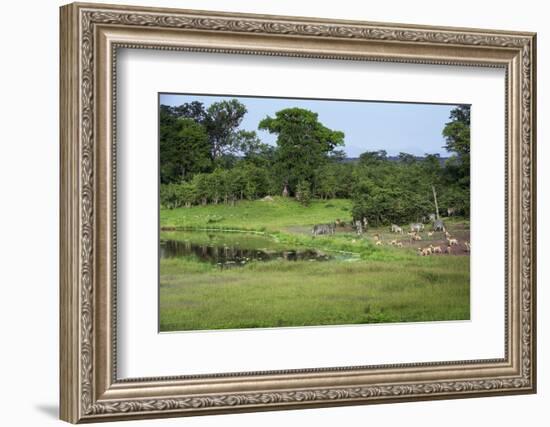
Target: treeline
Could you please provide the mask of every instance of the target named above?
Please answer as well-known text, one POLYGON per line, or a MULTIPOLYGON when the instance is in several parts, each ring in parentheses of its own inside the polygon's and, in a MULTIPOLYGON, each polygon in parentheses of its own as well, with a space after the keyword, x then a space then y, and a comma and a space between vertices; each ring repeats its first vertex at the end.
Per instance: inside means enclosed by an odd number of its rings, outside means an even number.
POLYGON ((459 106, 451 112, 450 120, 442 131, 446 141, 446 149, 454 154, 443 163, 437 155, 430 155, 420 158, 401 152, 397 161, 389 158, 384 151, 363 153, 356 162, 344 162, 345 155, 339 148, 344 145, 344 133, 329 129, 319 122, 316 113, 301 108, 287 108, 259 122, 258 128, 277 135, 277 146, 263 144, 255 132, 240 130, 239 127, 247 111, 244 105, 234 99, 211 104, 207 109, 201 102, 194 102, 175 107, 162 105, 160 111, 160 199, 162 207, 171 208, 220 203, 233 204, 239 200, 255 200, 266 196, 281 195, 295 198, 306 205, 313 199, 348 198, 353 199, 353 215, 355 219, 366 218, 373 224, 399 223, 416 220, 435 211, 433 189, 437 192, 440 211, 451 208, 458 214, 469 215, 470 203, 470 165, 469 156, 470 134, 470 109, 466 106, 459 106))
POLYGON ((446 215, 448 207, 453 210, 455 215, 469 216, 470 204, 470 189, 458 181, 453 169, 449 167, 449 163, 455 163, 454 159, 448 159, 443 166, 438 155, 428 155, 421 159, 416 158, 407 153, 401 153, 397 162, 389 159, 384 151, 363 153, 351 174, 351 197, 353 201, 353 219, 367 218, 371 224, 379 225, 393 223, 400 224, 410 221, 420 221, 431 214, 436 212, 433 191, 437 194, 439 212, 446 215))
MULTIPOLYGON (((161 205, 166 208, 190 207, 196 205, 217 204, 221 203, 232 204, 239 200, 255 200, 266 196, 281 195, 284 190, 276 174, 268 168, 243 159, 236 161, 232 167, 227 169, 219 167, 210 173, 196 173, 190 180, 178 183, 160 184, 160 197, 161 205)), ((350 198, 352 194, 350 181, 343 178, 350 175, 350 169, 354 165, 338 163, 331 163, 316 173, 317 177, 312 186, 306 181, 299 182, 294 192, 288 196, 297 197, 303 204, 307 204, 311 199, 350 198)))

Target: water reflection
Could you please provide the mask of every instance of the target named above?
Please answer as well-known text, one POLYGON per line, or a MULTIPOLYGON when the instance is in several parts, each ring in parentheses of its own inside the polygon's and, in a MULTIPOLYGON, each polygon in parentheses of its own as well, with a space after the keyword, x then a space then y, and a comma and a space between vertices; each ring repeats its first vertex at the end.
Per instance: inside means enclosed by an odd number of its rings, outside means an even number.
POLYGON ((321 261, 325 261, 331 259, 330 255, 315 249, 307 248, 292 249, 270 248, 266 241, 266 248, 259 248, 256 241, 254 247, 247 248, 241 242, 221 243, 218 238, 214 239, 214 236, 209 236, 212 241, 208 242, 195 242, 191 240, 178 240, 162 239, 160 245, 160 258, 188 257, 192 256, 201 261, 219 265, 221 267, 241 266, 251 261, 268 261, 275 260, 296 261, 300 260, 321 261))

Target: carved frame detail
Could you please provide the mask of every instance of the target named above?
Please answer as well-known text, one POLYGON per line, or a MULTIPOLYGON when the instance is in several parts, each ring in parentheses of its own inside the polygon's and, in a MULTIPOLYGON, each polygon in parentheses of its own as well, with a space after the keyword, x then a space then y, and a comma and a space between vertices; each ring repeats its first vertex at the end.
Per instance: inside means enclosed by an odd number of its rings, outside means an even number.
MULTIPOLYGON (((535 391, 535 195, 535 34, 342 21, 334 22, 312 19, 83 4, 72 4, 61 8, 61 147, 62 155, 61 242, 61 418, 71 422, 92 421, 252 410, 473 396, 501 393, 531 393, 535 391), (165 396, 149 392, 151 383, 160 382, 169 389, 185 383, 186 379, 143 379, 143 393, 125 395, 121 392, 128 383, 116 380, 116 360, 106 367, 100 362, 116 355, 116 339, 107 339, 115 348, 108 349, 98 343, 97 322, 111 320, 106 335, 116 328, 116 298, 105 297, 112 305, 99 310, 97 293, 103 285, 97 277, 100 250, 98 224, 115 220, 98 212, 98 203, 105 206, 105 194, 98 191, 98 148, 98 127, 109 121, 111 129, 101 128, 104 133, 113 132, 116 121, 114 106, 98 122, 98 90, 111 90, 111 102, 115 102, 116 75, 102 87, 98 87, 98 41, 103 28, 143 31, 140 35, 166 31, 175 33, 212 34, 240 39, 250 34, 255 40, 264 36, 284 40, 293 49, 239 48, 237 40, 232 47, 192 47, 191 50, 271 55, 312 56, 320 58, 393 61, 415 63, 463 64, 506 67, 510 86, 507 127, 512 152, 517 149, 518 163, 509 165, 510 179, 518 209, 512 212, 511 226, 517 227, 520 238, 509 252, 518 286, 511 284, 507 315, 512 333, 506 341, 517 334, 517 340, 506 344, 507 356, 504 361, 491 361, 490 369, 500 366, 514 366, 513 374, 499 375, 488 374, 453 377, 454 367, 468 368, 469 363, 452 362, 422 365, 422 369, 449 367, 448 378, 417 381, 400 377, 400 370, 414 365, 386 367, 390 381, 342 386, 318 386, 307 382, 307 375, 317 371, 287 371, 289 376, 299 373, 304 386, 277 387, 260 391, 240 391, 173 395, 167 391, 165 396), (299 44, 318 39, 327 40, 327 51, 308 51, 299 44), (355 43, 368 43, 376 52, 366 55, 350 53, 355 43), (441 47, 449 47, 443 56, 429 53, 441 47), (97 371, 106 369, 108 380, 100 380, 97 371), (338 55, 339 41, 351 47, 338 55), (400 46, 401 52, 392 52, 391 44, 400 46), (376 50, 377 43, 383 43, 387 50, 376 50)), ((164 49, 187 49, 174 43, 146 43, 131 40, 111 42, 111 65, 116 62, 116 47, 164 49)), ((347 368, 329 370, 333 377, 347 368)), ((251 377, 266 376, 270 373, 250 373, 251 377)), ((116 272, 116 259, 107 270, 116 272)), ((108 244, 116 245, 116 234, 108 244)), ((235 380, 240 376, 220 375, 235 380)), ((357 372, 368 368, 354 367, 357 372)))

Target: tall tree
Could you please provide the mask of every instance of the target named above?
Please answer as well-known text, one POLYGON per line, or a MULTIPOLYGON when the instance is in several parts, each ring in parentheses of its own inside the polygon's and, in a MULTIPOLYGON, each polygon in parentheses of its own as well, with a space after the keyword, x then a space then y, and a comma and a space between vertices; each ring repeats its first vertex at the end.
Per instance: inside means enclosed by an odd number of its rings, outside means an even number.
POLYGON ((470 106, 460 106, 450 111, 450 120, 445 126, 442 133, 445 138, 446 142, 445 148, 454 154, 446 161, 444 173, 446 180, 447 189, 442 195, 442 204, 468 214, 470 206, 470 106))
POLYGON ((281 190, 286 184, 292 192, 296 192, 298 183, 306 182, 310 185, 316 181, 316 170, 328 161, 330 155, 336 147, 344 146, 344 132, 331 130, 318 121, 318 114, 305 109, 297 108, 287 108, 277 112, 274 117, 267 117, 259 123, 259 128, 277 135, 277 149, 275 157, 275 168, 280 180, 281 190))
POLYGON ((211 143, 211 158, 215 161, 225 154, 230 154, 234 152, 235 148, 234 144, 236 144, 239 140, 235 135, 240 124, 247 111, 246 107, 236 99, 226 100, 214 103, 209 106, 206 112, 206 117, 204 123, 206 129, 211 143))
POLYGON ((252 144, 255 138, 257 139, 255 132, 251 132, 243 131, 238 129, 247 110, 245 106, 236 99, 233 99, 212 103, 207 109, 202 102, 194 101, 176 106, 161 105, 160 111, 161 123, 175 125, 175 119, 190 119, 203 126, 207 133, 208 139, 210 146, 210 157, 218 166, 229 165, 234 165, 234 159, 229 158, 220 160, 223 156, 232 157, 238 153, 241 147, 252 144), (171 117, 172 121, 168 122, 171 117))
POLYGON ((470 106, 460 106, 450 111, 450 121, 445 126, 442 133, 445 138, 446 142, 445 148, 456 155, 453 160, 459 168, 460 178, 467 178, 467 183, 469 186, 470 162, 470 106))
POLYGON ((188 118, 176 118, 166 112, 161 110, 160 127, 160 175, 161 183, 166 183, 181 182, 190 178, 196 173, 209 171, 211 169, 210 148, 207 133, 203 126, 188 118))

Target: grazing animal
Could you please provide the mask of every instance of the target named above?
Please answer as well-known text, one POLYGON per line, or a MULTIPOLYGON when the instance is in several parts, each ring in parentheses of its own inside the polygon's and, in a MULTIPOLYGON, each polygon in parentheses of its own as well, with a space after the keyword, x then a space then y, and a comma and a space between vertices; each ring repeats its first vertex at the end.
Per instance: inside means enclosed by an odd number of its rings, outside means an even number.
POLYGON ((451 238, 451 234, 449 232, 445 231, 445 235, 447 239, 451 238))
POLYGON ((379 241, 376 241, 376 246, 381 246, 382 245, 382 241, 381 240, 377 240, 379 241))
POLYGON ((410 231, 413 232, 418 233, 424 230, 424 224, 420 223, 411 223, 410 226, 410 231))
POLYGON ((393 240, 389 243, 393 246, 397 244, 397 240, 393 240))
POLYGON ((446 229, 442 220, 435 220, 433 223, 433 231, 446 231, 446 229))
POLYGON ((453 238, 449 238, 447 239, 449 246, 457 246, 458 244, 458 240, 453 238))
POLYGON ((429 232, 428 233, 428 237, 432 237, 434 233, 433 231, 429 232))
POLYGON ((419 241, 423 239, 422 238, 419 234, 415 234, 413 237, 413 238, 415 241, 419 241))
POLYGON ((447 246, 446 251, 447 254, 452 254, 452 250, 451 246, 447 246))
POLYGON ((408 235, 411 237, 415 236, 417 234, 413 232, 407 232, 407 236, 408 235))
POLYGON ((338 219, 335 220, 335 225, 338 227, 345 227, 346 225, 345 221, 342 220, 338 218, 338 219))
POLYGON ((403 247, 403 243, 402 242, 398 242, 396 245, 397 247, 402 248, 403 247))
POLYGON ((288 185, 289 184, 285 183, 284 188, 282 194, 283 197, 288 197, 289 195, 288 185))
POLYGON ((457 210, 455 207, 450 207, 447 209, 447 213, 449 217, 455 215, 457 210))
POLYGON ((393 233, 396 233, 403 234, 403 228, 395 224, 392 224, 391 226, 391 230, 389 230, 393 233))
POLYGON ((429 248, 418 248, 420 256, 427 256, 431 255, 431 249, 429 248))
POLYGON ((470 243, 466 241, 465 244, 465 248, 467 252, 470 252, 471 248, 471 244, 470 243))
POLYGON ((363 224, 361 220, 356 220, 355 222, 355 226, 357 235, 362 235, 363 233, 363 224))
POLYGON ((440 246, 435 246, 435 247, 431 245, 430 246, 430 247, 435 255, 435 253, 437 253, 441 254, 442 252, 442 250, 440 246))
POLYGON ((375 241, 379 241, 380 239, 380 237, 378 233, 376 235, 375 233, 373 237, 375 241))
POLYGON ((328 234, 335 234, 335 226, 334 222, 329 224, 317 224, 313 226, 312 231, 312 235, 314 236, 328 234))

